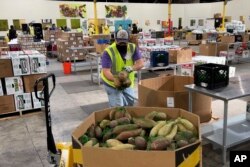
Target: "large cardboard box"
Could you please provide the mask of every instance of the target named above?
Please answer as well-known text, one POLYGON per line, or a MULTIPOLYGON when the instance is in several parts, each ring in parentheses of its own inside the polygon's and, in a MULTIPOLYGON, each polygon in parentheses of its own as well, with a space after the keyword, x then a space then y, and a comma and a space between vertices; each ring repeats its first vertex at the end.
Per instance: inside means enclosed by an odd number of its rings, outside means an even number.
POLYGON ((191 62, 192 60, 192 49, 188 48, 182 48, 180 49, 173 49, 175 50, 170 49, 169 52, 169 62, 172 63, 176 64, 181 63, 191 62))
POLYGON ((235 41, 235 36, 222 36, 221 38, 221 42, 224 43, 234 43, 235 41))
POLYGON ((217 56, 219 56, 220 52, 223 51, 227 51, 229 46, 229 44, 224 44, 221 43, 217 44, 217 56))
POLYGON ((7 96, 0 96, 0 114, 3 114, 12 112, 16 110, 15 108, 15 104, 13 95, 9 95, 7 96))
POLYGON ((5 80, 5 86, 7 95, 11 95, 17 93, 23 93, 24 91, 22 78, 20 77, 6 77, 5 80))
MULTIPOLYGON (((194 84, 193 77, 185 76, 166 76, 164 77, 158 77, 150 79, 141 80, 138 86, 139 102, 139 106, 152 107, 168 107, 181 108, 188 111, 189 100, 188 96, 188 92, 183 85, 194 84)), ((196 93, 192 93, 192 112, 200 116, 201 122, 206 122, 210 120, 212 116, 211 109, 211 98, 207 96, 196 93)))
POLYGON ((1 56, 0 59, 0 78, 9 77, 10 77, 14 76, 13 72, 12 63, 11 59, 7 56, 1 56))
MULTIPOLYGON (((34 75, 23 76, 24 86, 25 93, 29 93, 34 92, 34 87, 36 80, 46 75, 47 74, 32 74, 34 75)), ((42 90, 43 86, 43 85, 41 81, 38 85, 38 91, 42 90)))
POLYGON ((45 73, 47 72, 46 63, 46 57, 42 54, 32 54, 34 55, 29 55, 30 62, 31 74, 45 73))
POLYGON ((12 57, 12 63, 14 76, 29 75, 30 73, 30 68, 29 57, 26 55, 20 55, 18 56, 12 57))
POLYGON ((200 44, 199 47, 199 51, 200 55, 209 56, 216 56, 217 55, 216 50, 216 44, 211 44, 213 43, 209 44, 200 44))
MULTIPOLYGON (((32 99, 33 107, 34 109, 39 108, 41 108, 45 106, 45 105, 44 101, 37 99, 35 95, 35 92, 32 92, 32 99)), ((42 91, 38 91, 38 93, 37 91, 38 97, 43 98, 44 98, 44 95, 42 91)))
POLYGON ((29 93, 19 93, 21 94, 16 94, 14 95, 15 101, 16 111, 19 111, 32 109, 32 105, 31 94, 29 93))
MULTIPOLYGON (((83 161, 83 165, 89 167, 166 167, 187 166, 185 167, 194 166, 202 166, 201 149, 202 149, 200 141, 174 151, 151 151, 129 150, 113 150, 108 148, 104 148, 84 147, 82 145, 77 139, 84 134, 91 125, 104 119, 108 117, 109 113, 112 109, 106 109, 93 113, 87 118, 73 131, 72 138, 73 148, 79 150, 78 154, 82 154, 80 159, 79 157, 79 161, 83 161)), ((147 107, 127 107, 127 111, 131 113, 131 115, 137 117, 141 117, 152 111, 160 111, 165 113, 171 118, 176 118, 180 116, 187 119, 193 123, 200 130, 199 117, 189 112, 187 112, 181 109, 160 108, 154 107, 153 108, 147 107)), ((200 133, 198 138, 201 140, 200 133)))
POLYGON ((191 41, 196 40, 196 35, 191 33, 187 33, 186 35, 186 39, 187 41, 191 41))

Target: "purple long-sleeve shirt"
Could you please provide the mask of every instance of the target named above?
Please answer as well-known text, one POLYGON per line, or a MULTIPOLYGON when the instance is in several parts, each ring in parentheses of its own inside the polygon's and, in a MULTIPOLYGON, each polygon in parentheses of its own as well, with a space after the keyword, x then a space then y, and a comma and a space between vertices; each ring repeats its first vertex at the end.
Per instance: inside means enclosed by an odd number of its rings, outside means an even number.
MULTIPOLYGON (((108 53, 106 52, 108 51, 104 51, 102 57, 102 68, 111 68, 112 66, 112 61, 108 53)), ((142 56, 137 46, 133 55, 132 54, 132 59, 134 62, 142 58, 142 56)), ((123 59, 124 61, 125 59, 126 53, 124 54, 120 53, 123 59)))

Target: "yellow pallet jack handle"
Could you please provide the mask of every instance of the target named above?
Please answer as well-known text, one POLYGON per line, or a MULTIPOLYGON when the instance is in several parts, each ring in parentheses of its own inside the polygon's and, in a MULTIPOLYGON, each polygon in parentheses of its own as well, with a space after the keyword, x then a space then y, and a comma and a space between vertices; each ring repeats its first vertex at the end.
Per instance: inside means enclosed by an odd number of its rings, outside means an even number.
POLYGON ((72 167, 76 164, 80 164, 83 165, 82 154, 81 150, 79 149, 73 149, 72 144, 71 142, 60 142, 62 143, 57 143, 56 146, 57 149, 60 150, 61 154, 60 162, 59 163, 59 167, 72 167))

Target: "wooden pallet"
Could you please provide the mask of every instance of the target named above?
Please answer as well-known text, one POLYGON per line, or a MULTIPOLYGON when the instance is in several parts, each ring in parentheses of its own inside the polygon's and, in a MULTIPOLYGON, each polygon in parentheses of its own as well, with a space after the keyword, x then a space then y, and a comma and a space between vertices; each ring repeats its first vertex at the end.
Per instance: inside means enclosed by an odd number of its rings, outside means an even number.
POLYGON ((0 120, 4 120, 13 119, 19 118, 24 115, 28 115, 40 113, 42 110, 41 108, 37 109, 34 109, 22 111, 16 111, 9 113, 0 114, 0 120))

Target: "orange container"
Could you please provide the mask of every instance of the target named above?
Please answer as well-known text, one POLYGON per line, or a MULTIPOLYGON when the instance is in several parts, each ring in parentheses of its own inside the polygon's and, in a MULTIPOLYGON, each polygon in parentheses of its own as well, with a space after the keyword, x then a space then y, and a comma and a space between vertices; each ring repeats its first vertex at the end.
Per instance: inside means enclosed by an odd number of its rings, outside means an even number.
POLYGON ((63 65, 64 74, 71 74, 71 62, 64 62, 63 65))

